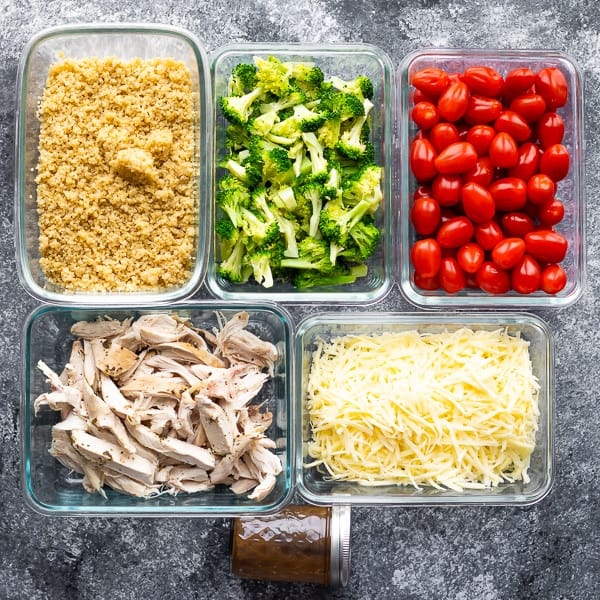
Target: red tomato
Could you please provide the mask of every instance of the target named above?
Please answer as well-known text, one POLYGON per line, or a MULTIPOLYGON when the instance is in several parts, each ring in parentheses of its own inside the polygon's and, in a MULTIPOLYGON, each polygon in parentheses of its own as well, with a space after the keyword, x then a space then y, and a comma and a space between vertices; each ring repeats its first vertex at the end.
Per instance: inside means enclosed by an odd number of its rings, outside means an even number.
POLYGON ((565 209, 563 203, 557 199, 551 199, 540 207, 537 215, 541 225, 548 227, 558 224, 564 217, 565 209))
POLYGON ((539 173, 532 176, 527 183, 527 198, 532 204, 539 205, 545 204, 553 198, 556 188, 554 181, 546 175, 542 173, 539 173))
POLYGON ((430 130, 439 120, 439 115, 436 107, 432 102, 423 101, 418 103, 413 107, 412 114, 412 118, 415 124, 423 130, 430 130))
POLYGON ((466 216, 475 223, 484 223, 491 220, 495 213, 496 206, 491 193, 484 187, 476 183, 470 182, 463 185, 461 194, 462 200, 462 205, 466 216))
POLYGON ((416 139, 412 142, 410 154, 410 163, 412 172, 418 181, 426 181, 431 179, 438 173, 433 161, 436 157, 436 153, 431 143, 425 139, 416 139))
POLYGON ((438 172, 444 174, 459 174, 468 171, 474 166, 477 161, 477 154, 473 146, 468 142, 457 142, 446 147, 434 160, 434 165, 438 172))
POLYGON ((503 215, 501 219, 501 225, 505 235, 507 236, 524 238, 527 233, 534 230, 535 225, 533 219, 525 213, 521 212, 510 212, 503 215))
POLYGON ((494 178, 495 170, 489 158, 487 157, 483 157, 478 159, 474 167, 464 175, 464 182, 473 182, 486 187, 490 185, 494 178))
POLYGON ((539 158, 540 154, 539 150, 535 144, 528 142, 526 142, 519 147, 517 164, 508 171, 508 175, 511 177, 517 177, 526 181, 537 172, 539 164, 539 158))
POLYGON ((541 274, 541 270, 537 261, 526 253, 519 262, 514 267, 511 274, 511 283, 514 290, 523 294, 529 294, 538 290, 540 286, 541 274))
POLYGON ((561 266, 557 264, 553 264, 548 266, 542 271, 541 278, 541 286, 544 292, 551 294, 555 294, 561 291, 566 286, 567 280, 567 274, 561 266))
POLYGON ((561 116, 554 112, 548 112, 541 116, 537 124, 536 132, 543 150, 553 145, 562 143, 565 129, 564 121, 561 116))
POLYGON ((426 94, 420 90, 415 89, 412 95, 413 104, 417 104, 420 102, 434 102, 436 101, 435 97, 426 94))
POLYGON ((550 263, 559 263, 565 258, 568 246, 566 238, 559 233, 549 230, 538 230, 528 233, 525 237, 526 251, 540 261, 550 263))
POLYGON ((513 111, 507 110, 501 113, 494 123, 495 130, 499 132, 503 131, 510 134, 516 142, 523 142, 529 138, 530 138, 532 132, 531 129, 525 120, 517 113, 513 111))
POLYGON ((568 95, 568 85, 564 75, 557 67, 547 67, 539 71, 536 76, 535 87, 538 94, 542 96, 548 108, 552 110, 558 107, 562 107, 566 104, 568 95))
POLYGON ((495 120, 502 113, 502 105, 500 101, 494 98, 490 98, 482 96, 471 96, 468 102, 468 106, 464 116, 465 122, 472 124, 481 124, 488 123, 495 120))
POLYGON ((434 198, 438 201, 441 206, 452 206, 458 203, 461 198, 461 190, 463 183, 462 178, 458 175, 437 175, 432 182, 432 193, 434 198))
POLYGON ((454 124, 445 122, 435 124, 430 132, 429 137, 430 140, 435 149, 438 153, 451 144, 460 141, 458 130, 454 124))
POLYGON ((515 237, 511 238, 505 238, 496 245, 492 251, 492 260, 500 268, 508 270, 515 266, 523 257, 525 253, 525 242, 520 238, 515 237))
POLYGON ((528 91, 535 82, 535 73, 530 69, 525 67, 521 67, 512 70, 506 75, 501 94, 505 101, 510 101, 517 96, 528 91))
POLYGON ((469 130, 466 137, 466 141, 472 144, 479 157, 487 155, 489 150, 490 145, 496 133, 493 127, 483 124, 481 124, 472 126, 469 130))
POLYGON ((436 97, 442 94, 451 82, 447 73, 441 69, 434 67, 428 67, 420 70, 413 75, 411 81, 412 85, 424 93, 430 96, 436 97))
POLYGON ((417 234, 422 235, 430 235, 435 232, 440 222, 441 216, 441 211, 439 203, 434 198, 426 197, 422 197, 415 200, 411 210, 411 221, 417 234))
POLYGON ((442 224, 438 230, 436 238, 441 248, 457 248, 465 244, 471 240, 474 232, 474 228, 472 223, 467 217, 459 216, 450 219, 442 224))
POLYGON ((436 240, 432 238, 425 238, 414 243, 411 250, 411 261, 417 273, 424 277, 434 277, 438 272, 441 261, 441 250, 440 246, 436 240))
POLYGON ((516 165, 519 157, 517 144, 510 134, 505 132, 501 132, 496 134, 491 143, 489 150, 490 159, 493 165, 500 168, 510 168, 516 165))
POLYGON ((487 223, 477 225, 475 228, 475 239, 482 248, 487 251, 491 250, 495 245, 503 239, 503 232, 497 222, 492 220, 487 223))
POLYGON ((439 98, 437 106, 440 116, 445 120, 453 122, 461 118, 465 113, 467 109, 469 100, 469 91, 467 85, 458 80, 451 83, 439 98))
POLYGON ((467 243, 459 248, 457 255, 458 262, 463 271, 470 274, 476 273, 483 263, 485 255, 483 250, 477 243, 467 243))
POLYGON ((539 170, 550 177, 553 181, 558 181, 566 177, 569 170, 570 162, 570 157, 568 152, 564 145, 560 144, 553 144, 544 151, 540 159, 539 170))
POLYGON ((510 107, 511 110, 521 115, 526 122, 531 123, 535 123, 547 109, 544 99, 538 94, 524 94, 517 97, 511 102, 510 107))
POLYGON ((465 274, 460 267, 456 258, 451 257, 447 257, 442 259, 439 272, 439 279, 441 287, 448 293, 456 293, 465 287, 466 283, 466 278, 465 274))
POLYGON ((500 74, 493 68, 486 66, 475 66, 467 68, 464 72, 462 79, 468 86, 472 93, 494 97, 499 96, 504 84, 504 80, 500 74))
POLYGON ((503 294, 509 291, 510 287, 510 278, 507 272, 499 268, 492 261, 485 261, 482 265, 478 271, 477 270, 476 279, 477 283, 482 290, 491 294, 503 294))
POLYGON ((413 277, 415 285, 421 289, 430 291, 438 289, 440 287, 439 283, 439 279, 437 275, 433 277, 424 277, 418 273, 415 272, 413 277))
POLYGON ((527 199, 527 190, 526 183, 521 179, 513 177, 507 177, 495 181, 489 186, 489 190, 495 202, 497 210, 504 211, 514 211, 519 210, 525 206, 527 199))

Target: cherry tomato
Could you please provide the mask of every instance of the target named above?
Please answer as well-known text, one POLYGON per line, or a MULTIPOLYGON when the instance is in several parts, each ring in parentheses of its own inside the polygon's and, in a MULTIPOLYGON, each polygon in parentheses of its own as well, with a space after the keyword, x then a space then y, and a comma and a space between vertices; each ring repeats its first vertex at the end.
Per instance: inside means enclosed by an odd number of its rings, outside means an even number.
POLYGON ((547 67, 539 71, 536 76, 535 87, 538 94, 542 96, 548 108, 551 110, 566 105, 568 94, 568 85, 564 75, 557 67, 547 67))
POLYGON ((495 171, 490 159, 487 157, 483 157, 478 159, 473 168, 464 174, 464 182, 473 182, 483 186, 488 187, 494 179, 495 171))
POLYGON ((464 72, 462 79, 468 86, 472 93, 494 97, 499 96, 504 84, 504 80, 500 74, 493 68, 486 66, 475 66, 467 68, 464 72))
POLYGON ((511 284, 509 274, 490 261, 485 261, 476 273, 476 280, 479 287, 484 291, 491 294, 503 294, 509 291, 511 284))
POLYGON ((426 197, 421 197, 414 201, 411 211, 411 221, 417 234, 426 236, 434 233, 440 223, 441 215, 441 211, 439 203, 434 198, 426 197))
POLYGON ((475 164, 477 160, 477 154, 473 146, 468 142, 457 142, 446 147, 434 160, 434 166, 441 174, 459 174, 470 170, 475 164))
POLYGON ((412 85, 424 93, 433 97, 437 97, 443 93, 450 84, 450 80, 448 74, 441 69, 434 67, 428 67, 420 70, 413 75, 411 81, 412 85))
POLYGON ((484 187, 476 183, 470 182, 464 185, 461 192, 462 204, 466 216, 475 223, 484 223, 492 219, 495 213, 496 206, 491 193, 484 187))
POLYGON ((414 243, 411 250, 411 261, 417 273, 424 277, 433 277, 438 273, 441 261, 441 250, 440 246, 436 240, 432 238, 425 238, 414 243))
POLYGON ((491 254, 493 262, 500 268, 508 270, 514 267, 523 257, 525 253, 525 243, 523 239, 515 237, 511 238, 505 238, 494 247, 491 254))
POLYGON ((504 238, 503 233, 501 228, 496 221, 491 220, 487 223, 477 225, 475 228, 475 240, 485 251, 489 251, 504 238))
POLYGON ((494 166, 502 168, 510 168, 516 165, 519 157, 517 144, 510 134, 505 132, 501 132, 496 134, 491 143, 489 150, 489 156, 491 161, 494 166))
POLYGON ((439 279, 441 287, 448 293, 456 293, 465 287, 466 283, 466 278, 465 274, 460 267, 458 261, 453 257, 442 258, 439 273, 439 279))
POLYGON ((557 264, 548 265, 542 272, 541 277, 541 289, 548 294, 555 294, 561 291, 566 286, 567 280, 567 274, 561 266, 557 264))
POLYGON ((540 207, 537 214, 540 224, 546 227, 551 227, 559 223, 564 217, 565 211, 564 204, 559 200, 553 198, 540 207))
POLYGON ((464 118, 467 123, 474 124, 482 124, 494 121, 502 113, 502 104, 498 99, 481 96, 472 96, 469 98, 467 110, 464 114, 464 118))
POLYGON ((485 256, 483 249, 477 243, 467 243, 459 248, 457 255, 457 259, 460 266, 465 273, 473 274, 477 272, 483 263, 485 256))
POLYGON ((458 175, 437 175, 432 182, 432 193, 434 198, 438 201, 441 206, 453 206, 459 202, 461 198, 461 190, 463 183, 462 178, 458 175))
POLYGON ((440 287, 439 280, 438 276, 436 275, 433 277, 424 277, 418 273, 415 272, 413 277, 415 285, 421 289, 430 291, 438 289, 440 287))
POLYGON ((472 126, 469 130, 466 137, 466 141, 472 144, 479 157, 487 155, 489 150, 490 145, 496 133, 495 129, 488 125, 481 124, 472 126))
POLYGON ((539 205, 545 204, 553 198, 556 188, 554 181, 546 175, 542 173, 539 173, 532 176, 527 183, 527 198, 532 204, 539 205))
POLYGON ((523 119, 529 123, 535 123, 544 113, 547 108, 545 101, 539 94, 524 94, 517 97, 511 102, 510 109, 523 117, 523 119))
POLYGON ((431 143, 425 139, 416 139, 412 142, 410 154, 410 163, 412 172, 418 181, 427 181, 433 178, 438 173, 433 161, 436 157, 436 153, 431 143))
POLYGON ((494 127, 497 132, 503 131, 510 134, 516 142, 523 142, 530 138, 532 132, 527 122, 517 113, 513 111, 507 110, 502 112, 494 122, 494 127))
POLYGON ((535 82, 535 73, 530 69, 525 67, 521 67, 512 70, 506 75, 501 94, 505 101, 509 101, 518 96, 528 91, 532 87, 535 82))
POLYGON ((529 294, 538 290, 540 286, 541 276, 541 270, 537 261, 526 253, 519 262, 514 267, 511 274, 511 283, 514 290, 523 294, 529 294))
POLYGON ((438 100, 437 108, 441 117, 446 120, 452 122, 456 121, 464 115, 467 109, 469 101, 469 91, 467 85, 458 80, 451 83, 443 93, 438 100))
POLYGON ((448 220, 439 227, 436 238, 441 248, 457 248, 465 244, 471 240, 474 232, 474 228, 472 223, 467 217, 459 216, 448 220))
POLYGON ((525 213, 521 212, 510 212, 503 215, 501 219, 501 225, 505 235, 507 236, 524 238, 527 233, 534 230, 535 225, 533 219, 525 213))
POLYGON ((412 96, 414 106, 420 102, 431 102, 435 103, 436 99, 435 97, 426 94, 418 89, 414 89, 412 96))
POLYGON ((439 115, 436 107, 432 102, 423 101, 418 103, 413 107, 412 114, 412 118, 415 124, 423 130, 430 130, 439 120, 439 115))
POLYGON ((458 130, 454 124, 445 122, 435 124, 430 132, 429 137, 430 140, 435 149, 438 153, 451 144, 460 141, 458 130))
POLYGON ((559 233, 551 230, 537 230, 529 233, 525 236, 526 251, 540 261, 550 263, 559 263, 565 258, 568 246, 566 238, 559 233))
POLYGON ((517 164, 508 171, 508 175, 511 177, 517 177, 526 181, 536 173, 538 169, 540 152, 536 145, 527 141, 519 147, 517 164))
POLYGON ((538 121, 536 131, 542 149, 545 149, 552 145, 562 143, 564 135, 565 127, 564 122, 561 116, 554 112, 549 112, 543 114, 538 121))
POLYGON ((504 211, 514 211, 519 210, 525 206, 527 199, 527 187, 525 182, 519 178, 511 177, 495 180, 488 188, 495 202, 497 210, 504 211))
POLYGON ((544 151, 540 159, 539 169, 541 173, 548 175, 553 181, 558 181, 566 177, 569 170, 570 162, 570 157, 568 152, 564 145, 560 144, 553 144, 544 151))

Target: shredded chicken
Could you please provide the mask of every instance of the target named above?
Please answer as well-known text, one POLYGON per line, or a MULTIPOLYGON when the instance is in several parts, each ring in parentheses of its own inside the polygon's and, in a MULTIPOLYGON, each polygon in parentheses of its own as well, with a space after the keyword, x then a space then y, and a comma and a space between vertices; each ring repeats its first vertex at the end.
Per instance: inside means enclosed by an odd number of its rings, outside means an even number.
POLYGON ((277 446, 265 433, 272 423, 272 414, 258 404, 251 404, 273 372, 278 353, 275 346, 246 330, 249 315, 243 311, 227 322, 218 314, 219 329, 211 331, 194 327, 190 322, 176 315, 150 314, 122 321, 106 318, 93 322, 77 322, 70 331, 78 338, 73 342, 69 361, 59 375, 41 360, 37 365, 47 379, 49 389, 34 400, 36 414, 44 405, 60 413, 61 419, 52 429, 52 443, 49 452, 67 468, 83 475, 82 484, 86 492, 106 495, 105 486, 129 495, 149 497, 161 494, 200 493, 225 483, 234 494, 247 494, 250 499, 260 502, 271 493, 282 470, 281 460, 272 450, 277 446))

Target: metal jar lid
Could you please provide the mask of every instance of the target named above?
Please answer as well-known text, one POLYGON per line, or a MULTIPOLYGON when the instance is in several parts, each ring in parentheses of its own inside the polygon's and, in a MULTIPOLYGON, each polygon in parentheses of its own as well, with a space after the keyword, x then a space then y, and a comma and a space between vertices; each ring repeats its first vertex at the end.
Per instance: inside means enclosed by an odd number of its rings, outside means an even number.
POLYGON ((351 506, 342 505, 334 505, 331 509, 331 519, 330 530, 331 534, 330 555, 330 586, 339 586, 344 587, 348 584, 350 565, 350 540, 351 518, 351 506))

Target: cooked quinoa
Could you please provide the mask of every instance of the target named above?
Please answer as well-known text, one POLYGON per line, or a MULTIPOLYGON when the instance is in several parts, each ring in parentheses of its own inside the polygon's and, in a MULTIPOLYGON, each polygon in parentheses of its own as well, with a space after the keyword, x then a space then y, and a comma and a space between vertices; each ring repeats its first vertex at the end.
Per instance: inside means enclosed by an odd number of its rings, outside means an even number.
POLYGON ((40 265, 48 281, 71 291, 135 291, 179 286, 189 278, 196 244, 197 227, 194 182, 194 112, 191 75, 184 63, 167 58, 124 61, 117 58, 87 58, 75 60, 63 60, 51 66, 39 110, 40 127, 37 202, 39 221, 40 265))

